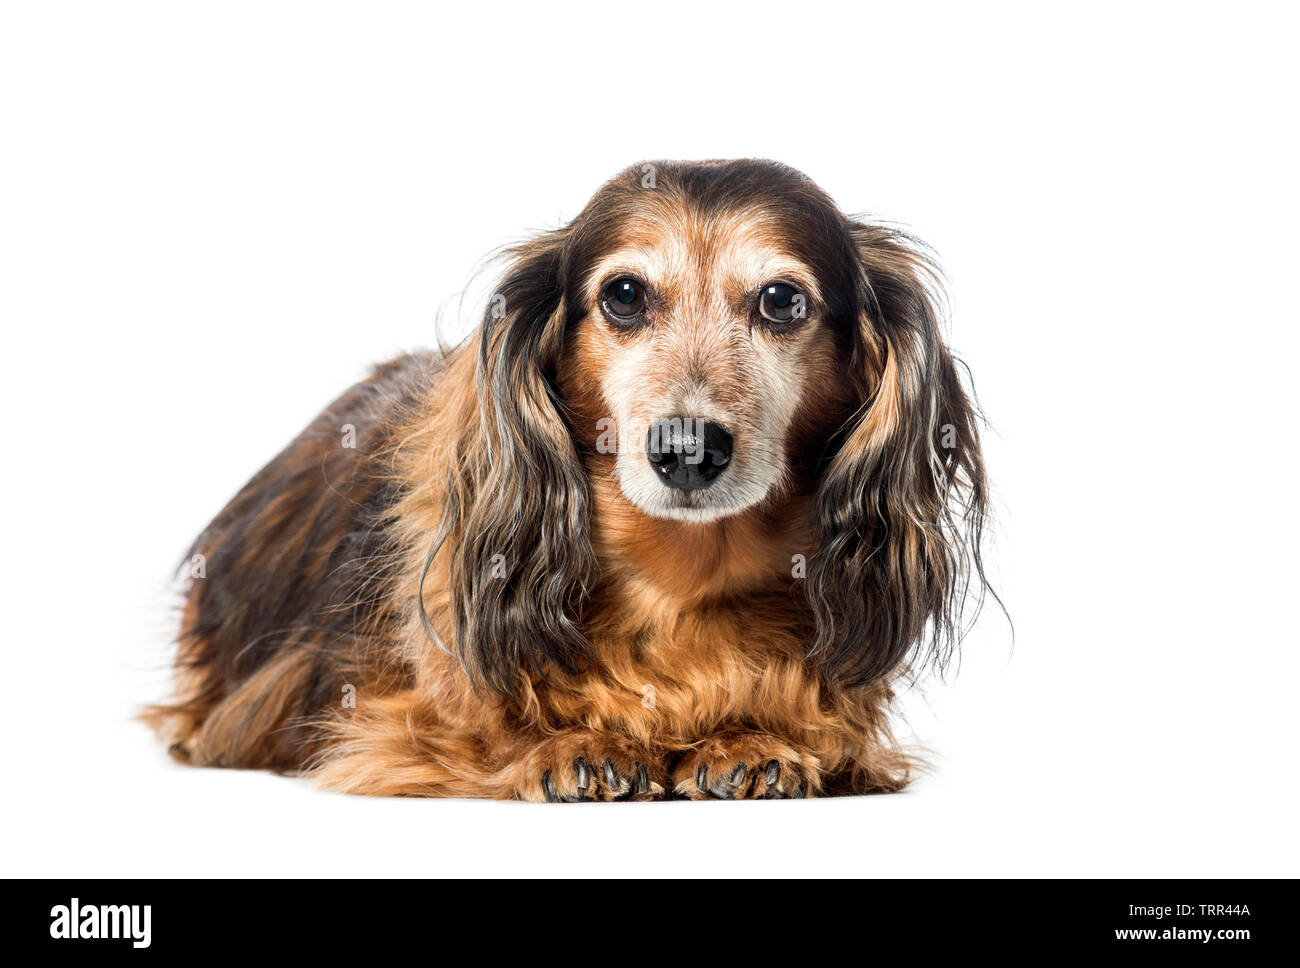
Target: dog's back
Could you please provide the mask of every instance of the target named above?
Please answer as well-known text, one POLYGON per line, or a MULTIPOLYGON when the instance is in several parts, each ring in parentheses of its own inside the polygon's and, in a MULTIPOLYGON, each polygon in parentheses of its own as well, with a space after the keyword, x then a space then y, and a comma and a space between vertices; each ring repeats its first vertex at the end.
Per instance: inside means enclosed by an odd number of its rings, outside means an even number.
POLYGON ((314 720, 323 709, 340 704, 347 683, 391 681, 399 685, 408 674, 376 638, 389 628, 394 599, 388 588, 394 558, 384 526, 399 489, 385 460, 401 415, 425 397, 440 361, 430 352, 402 356, 381 366, 331 404, 301 435, 251 479, 196 540, 186 565, 190 575, 180 636, 176 701, 150 709, 145 717, 165 733, 175 757, 197 765, 297 769, 316 746, 314 720))

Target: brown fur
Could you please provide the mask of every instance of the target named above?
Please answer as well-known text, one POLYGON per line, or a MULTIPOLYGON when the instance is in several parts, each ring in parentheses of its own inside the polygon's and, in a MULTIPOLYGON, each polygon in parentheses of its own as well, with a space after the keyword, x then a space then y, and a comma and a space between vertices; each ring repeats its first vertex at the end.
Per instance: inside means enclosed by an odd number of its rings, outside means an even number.
POLYGON ((924 260, 898 233, 844 219, 806 178, 768 162, 658 165, 659 186, 640 193, 638 168, 609 183, 572 225, 518 248, 502 285, 505 315, 491 310, 471 342, 438 355, 402 356, 344 395, 245 487, 194 544, 207 572, 190 582, 181 630, 175 701, 147 713, 181 759, 192 764, 302 771, 333 788, 363 794, 571 800, 791 796, 899 790, 914 764, 890 734, 891 684, 931 656, 942 661, 957 633, 965 583, 984 584, 978 554, 985 493, 974 415, 939 336, 924 260), (817 307, 802 335, 763 337, 796 360, 803 390, 788 427, 786 473, 762 502, 714 521, 668 520, 645 513, 622 493, 612 456, 593 446, 595 422, 610 411, 598 387, 632 336, 610 334, 592 311, 594 264, 618 244, 660 245, 671 235, 702 274, 662 283, 658 339, 673 329, 680 356, 659 357, 664 373, 706 367, 717 396, 738 407, 755 391, 732 342, 711 340, 708 319, 744 310, 745 288, 711 281, 765 246, 790 260, 817 307), (355 426, 356 448, 340 446, 346 424, 355 426), (791 575, 793 558, 808 560, 808 577, 791 575), (957 448, 938 446, 940 432, 958 435, 957 448))

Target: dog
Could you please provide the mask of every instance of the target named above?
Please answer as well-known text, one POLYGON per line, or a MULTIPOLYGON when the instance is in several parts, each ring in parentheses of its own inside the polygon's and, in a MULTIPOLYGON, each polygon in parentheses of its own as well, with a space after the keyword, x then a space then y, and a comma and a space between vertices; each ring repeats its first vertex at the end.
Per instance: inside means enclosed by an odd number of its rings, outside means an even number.
POLYGON ((146 712, 176 758, 191 765, 260 768, 310 776, 331 789, 369 795, 473 797, 549 802, 671 799, 775 799, 898 791, 922 763, 893 737, 890 706, 899 683, 950 660, 988 588, 980 555, 988 504, 977 407, 941 335, 941 277, 923 245, 894 227, 848 217, 806 176, 774 161, 744 160, 637 164, 605 184, 571 223, 505 251, 504 275, 477 329, 462 345, 390 360, 338 399, 237 494, 191 548, 171 701, 146 712))

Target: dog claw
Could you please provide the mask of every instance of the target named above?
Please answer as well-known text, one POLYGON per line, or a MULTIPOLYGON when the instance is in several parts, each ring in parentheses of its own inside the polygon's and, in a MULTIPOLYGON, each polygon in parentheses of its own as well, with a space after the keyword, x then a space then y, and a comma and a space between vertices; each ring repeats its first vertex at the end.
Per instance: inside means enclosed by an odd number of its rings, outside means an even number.
MULTIPOLYGON (((569 768, 560 767, 558 771, 546 770, 539 781, 547 803, 563 803, 630 800, 648 795, 657 797, 664 791, 660 785, 651 781, 647 766, 634 761, 625 768, 620 767, 612 757, 593 756, 587 759, 589 750, 573 758, 569 768)), ((701 773, 701 782, 707 782, 706 775, 701 773)))
MULTIPOLYGON (((798 763, 763 757, 761 753, 758 757, 749 756, 758 762, 754 766, 743 760, 733 759, 728 763, 724 753, 712 762, 699 763, 695 768, 694 775, 696 789, 703 797, 725 800, 748 799, 780 800, 789 799, 801 799, 809 796, 815 777, 810 779, 798 763)), ((686 792, 681 786, 682 774, 678 773, 679 795, 686 792)))

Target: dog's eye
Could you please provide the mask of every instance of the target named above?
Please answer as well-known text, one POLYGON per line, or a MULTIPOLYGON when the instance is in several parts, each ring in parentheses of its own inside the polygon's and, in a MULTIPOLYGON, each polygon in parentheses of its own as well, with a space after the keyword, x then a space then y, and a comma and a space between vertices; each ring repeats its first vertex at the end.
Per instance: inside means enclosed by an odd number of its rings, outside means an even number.
POLYGON ((623 278, 610 283, 605 289, 602 295, 602 305, 608 315, 620 322, 631 322, 643 314, 646 307, 646 295, 644 287, 633 279, 623 278))
POLYGON ((759 311, 764 318, 771 322, 779 324, 788 324, 804 318, 806 314, 806 295, 786 283, 774 283, 765 286, 761 292, 759 302, 759 311))

